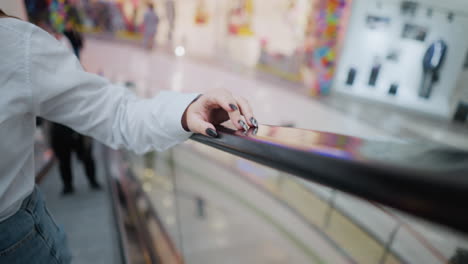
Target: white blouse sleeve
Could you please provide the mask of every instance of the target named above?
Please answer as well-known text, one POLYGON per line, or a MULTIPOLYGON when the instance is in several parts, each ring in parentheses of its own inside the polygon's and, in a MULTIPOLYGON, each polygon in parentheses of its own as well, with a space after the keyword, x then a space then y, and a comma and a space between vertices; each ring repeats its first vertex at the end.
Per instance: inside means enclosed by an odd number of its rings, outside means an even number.
POLYGON ((183 129, 181 123, 182 115, 189 104, 196 98, 198 94, 182 94, 174 92, 163 92, 151 99, 142 99, 137 97, 126 88, 113 85, 107 80, 96 75, 85 72, 74 55, 50 35, 35 26, 29 40, 29 48, 27 52, 28 66, 27 64, 28 84, 32 92, 32 97, 35 114, 49 120, 66 125, 81 133, 91 136, 113 148, 125 147, 138 153, 142 153, 155 149, 160 151, 168 148, 187 139, 191 134, 183 129))

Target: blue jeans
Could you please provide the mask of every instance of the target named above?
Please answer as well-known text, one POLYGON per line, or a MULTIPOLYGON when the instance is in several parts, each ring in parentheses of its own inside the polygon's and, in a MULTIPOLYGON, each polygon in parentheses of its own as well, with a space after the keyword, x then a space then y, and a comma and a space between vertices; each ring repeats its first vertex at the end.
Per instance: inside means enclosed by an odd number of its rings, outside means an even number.
POLYGON ((48 264, 71 263, 71 255, 68 247, 65 234, 61 228, 55 223, 47 209, 40 191, 36 188, 28 198, 24 200, 19 211, 4 221, 0 223, 0 263, 19 264, 27 263, 48 264))

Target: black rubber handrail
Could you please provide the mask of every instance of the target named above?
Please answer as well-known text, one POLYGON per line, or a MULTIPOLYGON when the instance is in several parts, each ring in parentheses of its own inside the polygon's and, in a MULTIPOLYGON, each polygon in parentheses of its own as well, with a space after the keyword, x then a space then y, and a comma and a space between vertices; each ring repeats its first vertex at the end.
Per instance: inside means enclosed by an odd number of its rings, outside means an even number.
POLYGON ((468 152, 426 142, 399 143, 375 141, 330 133, 272 126, 262 126, 244 133, 223 127, 218 127, 219 138, 212 138, 197 134, 193 135, 191 139, 204 144, 247 159, 297 176, 310 181, 318 183, 373 201, 398 209, 423 218, 468 233, 468 152))

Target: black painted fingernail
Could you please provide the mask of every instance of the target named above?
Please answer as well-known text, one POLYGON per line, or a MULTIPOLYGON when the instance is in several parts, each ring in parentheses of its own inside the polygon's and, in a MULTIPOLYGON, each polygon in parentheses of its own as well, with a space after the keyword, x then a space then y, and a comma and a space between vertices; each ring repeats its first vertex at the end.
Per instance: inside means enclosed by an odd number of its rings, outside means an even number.
POLYGON ((233 104, 229 104, 230 108, 234 111, 238 110, 238 107, 237 106, 233 104))
POLYGON ((242 120, 239 120, 238 123, 242 126, 245 131, 249 130, 249 128, 246 123, 242 120))
POLYGON ((254 127, 258 127, 258 122, 257 121, 253 116, 250 120, 254 127))
POLYGON ((206 128, 206 134, 210 136, 215 138, 218 137, 218 133, 213 129, 212 128, 208 128, 207 130, 206 128))
POLYGON ((258 131, 258 127, 257 127, 253 130, 252 134, 254 135, 257 135, 258 131))

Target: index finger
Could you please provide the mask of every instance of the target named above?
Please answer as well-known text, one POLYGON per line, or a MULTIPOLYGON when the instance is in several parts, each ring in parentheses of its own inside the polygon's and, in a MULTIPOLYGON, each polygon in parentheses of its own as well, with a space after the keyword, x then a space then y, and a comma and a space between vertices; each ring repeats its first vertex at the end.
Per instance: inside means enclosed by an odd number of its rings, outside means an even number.
POLYGON ((237 129, 248 129, 247 125, 243 119, 243 117, 241 116, 239 107, 237 102, 235 98, 229 92, 225 91, 222 92, 214 95, 208 100, 210 100, 210 104, 213 104, 222 108, 228 113, 229 117, 233 124, 237 129))
POLYGON ((244 116, 249 125, 254 127, 258 127, 258 123, 256 119, 254 118, 252 109, 249 103, 246 99, 242 97, 238 97, 237 100, 238 105, 240 109, 241 114, 244 116))

